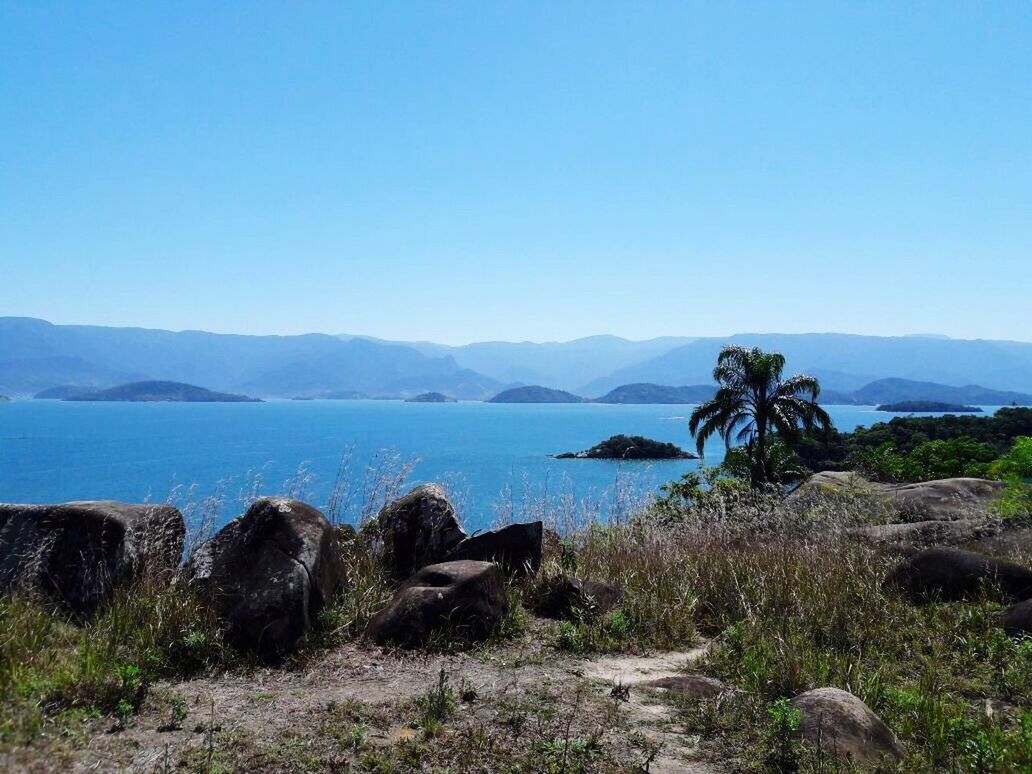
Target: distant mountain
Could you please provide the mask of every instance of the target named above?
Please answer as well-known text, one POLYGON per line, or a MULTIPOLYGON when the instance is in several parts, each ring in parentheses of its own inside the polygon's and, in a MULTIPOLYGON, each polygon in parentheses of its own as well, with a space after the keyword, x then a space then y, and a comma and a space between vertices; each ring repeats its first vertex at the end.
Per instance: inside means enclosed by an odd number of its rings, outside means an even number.
POLYGON ((488 402, 497 403, 579 403, 588 402, 584 398, 567 392, 534 385, 514 388, 506 390, 492 397, 488 402))
MULTIPOLYGON (((363 337, 314 334, 294 336, 254 336, 54 324, 34 318, 0 318, 0 393, 17 396, 35 394, 57 386, 74 385, 93 390, 136 381, 159 380, 204 385, 212 390, 268 397, 320 397, 353 393, 376 398, 406 398, 431 391, 463 399, 484 399, 519 384, 539 385, 576 394, 631 401, 632 397, 604 397, 615 389, 632 385, 709 385, 717 355, 725 342, 760 347, 787 355, 787 374, 810 373, 821 380, 825 401, 881 403, 912 399, 958 403, 1023 402, 1032 389, 1032 343, 1001 341, 968 341, 926 336, 876 337, 839 334, 740 334, 728 337, 698 339, 667 337, 635 342, 613 336, 595 336, 568 342, 531 343, 483 342, 456 347, 421 341, 406 344, 363 337), (971 394, 852 395, 868 385, 890 377, 954 387, 981 384, 1022 397, 981 399, 971 394)), ((675 397, 668 393, 648 399, 666 402, 675 397)))
POLYGON ((597 403, 620 404, 696 404, 712 398, 716 392, 716 387, 711 385, 698 385, 674 387, 644 383, 623 385, 600 397, 593 400, 597 403))
MULTIPOLYGON (((633 341, 610 335, 598 335, 565 342, 481 342, 458 346, 447 346, 423 341, 409 342, 391 342, 365 337, 370 341, 383 344, 399 344, 413 348, 428 356, 451 356, 461 367, 470 369, 505 383, 543 384, 558 389, 571 390, 590 380, 604 377, 616 370, 649 360, 694 340, 687 337, 663 337, 640 341, 633 341)), ((341 336, 349 340, 363 337, 341 336)))
POLYGON ((421 403, 456 403, 456 399, 438 392, 428 392, 406 399, 406 402, 421 403))
POLYGON ((643 382, 662 384, 698 384, 709 382, 720 349, 726 344, 754 346, 783 353, 787 359, 787 374, 812 373, 820 378, 824 389, 852 391, 862 384, 888 377, 930 381, 952 386, 988 384, 999 390, 1032 391, 1032 343, 1004 341, 943 339, 921 336, 881 337, 826 333, 812 334, 741 334, 718 338, 701 338, 645 362, 620 369, 606 377, 589 381, 576 391, 581 394, 598 395, 624 384, 643 382))
POLYGON ((242 395, 215 392, 198 386, 168 381, 142 381, 118 386, 94 392, 80 392, 64 399, 68 401, 95 402, 217 402, 259 402, 261 400, 242 395))
POLYGON ((929 413, 933 412, 954 413, 979 413, 983 410, 978 407, 943 402, 916 400, 912 401, 903 401, 876 406, 876 411, 896 413, 929 413))
POLYGON ((6 403, 10 402, 10 398, 4 395, 0 395, 0 403, 6 403))
POLYGON ((71 385, 61 385, 43 390, 33 395, 33 399, 58 400, 63 400, 87 393, 96 391, 94 388, 71 385))
POLYGON ((176 332, 130 328, 54 325, 41 319, 0 317, 0 391, 9 394, 33 394, 52 387, 69 384, 98 388, 142 380, 162 380, 205 385, 212 389, 271 397, 304 396, 351 390, 369 395, 403 397, 429 391, 439 391, 464 398, 479 399, 492 395, 505 386, 499 382, 459 366, 450 356, 428 357, 411 348, 320 334, 293 336, 245 336, 188 331, 176 332))
POLYGON ((975 385, 957 387, 941 384, 896 378, 885 378, 868 384, 852 393, 852 397, 860 404, 871 405, 904 401, 932 401, 959 404, 997 406, 1008 405, 1032 405, 1032 394, 1018 392, 994 390, 975 385))

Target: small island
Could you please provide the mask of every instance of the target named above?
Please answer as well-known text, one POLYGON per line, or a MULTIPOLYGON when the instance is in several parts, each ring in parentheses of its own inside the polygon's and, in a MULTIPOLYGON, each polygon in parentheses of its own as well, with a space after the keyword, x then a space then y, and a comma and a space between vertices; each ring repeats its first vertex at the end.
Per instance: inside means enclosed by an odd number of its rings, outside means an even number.
POLYGON ((556 459, 604 459, 637 460, 689 459, 697 459, 696 455, 685 451, 672 443, 656 441, 640 436, 630 436, 618 434, 584 451, 563 453, 555 456, 556 459))
POLYGON ((335 391, 325 392, 307 395, 294 396, 291 400, 300 401, 323 400, 360 400, 369 398, 365 394, 352 390, 345 390, 341 391, 335 391))
POLYGON ((594 400, 595 403, 614 404, 694 404, 701 403, 712 398, 716 391, 715 387, 708 385, 681 386, 677 387, 646 383, 636 383, 618 386, 605 395, 594 400))
POLYGON ((499 403, 581 403, 588 402, 584 398, 562 390, 553 389, 535 385, 507 389, 491 398, 486 402, 499 403))
POLYGON ((980 407, 933 401, 912 400, 883 404, 876 407, 877 411, 899 413, 942 412, 949 413, 979 413, 983 411, 980 407))
POLYGON ((405 402, 416 403, 457 403, 456 399, 438 392, 426 392, 406 399, 405 402))
POLYGON ((168 381, 144 381, 131 383, 93 392, 79 393, 63 399, 67 401, 86 402, 230 402, 234 403, 249 402, 261 402, 260 399, 240 395, 216 392, 198 386, 168 381))
POLYGON ((0 395, 0 403, 7 403, 11 402, 9 397, 4 395, 0 395))

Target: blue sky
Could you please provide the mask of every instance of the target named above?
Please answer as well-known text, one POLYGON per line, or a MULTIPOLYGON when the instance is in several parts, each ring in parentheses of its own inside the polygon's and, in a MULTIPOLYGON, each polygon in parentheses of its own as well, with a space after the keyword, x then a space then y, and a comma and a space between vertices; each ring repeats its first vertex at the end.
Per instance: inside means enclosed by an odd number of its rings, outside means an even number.
POLYGON ((554 340, 607 332, 634 338, 758 331, 936 332, 961 337, 1032 339, 1032 3, 1000 3, 579 3, 53 2, 0 0, 0 312, 69 322, 262 333, 348 332, 455 343, 487 339, 554 340))

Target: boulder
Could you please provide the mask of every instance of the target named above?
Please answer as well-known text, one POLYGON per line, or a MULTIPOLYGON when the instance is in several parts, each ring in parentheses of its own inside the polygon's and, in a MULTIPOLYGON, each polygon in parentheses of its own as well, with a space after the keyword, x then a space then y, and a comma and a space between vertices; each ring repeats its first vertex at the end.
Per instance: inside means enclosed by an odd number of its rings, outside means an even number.
POLYGON ((1004 611, 1001 617, 1001 625, 1007 633, 1015 636, 1022 635, 1032 636, 1032 598, 1011 606, 1004 611))
POLYGON ((575 618, 586 615, 597 615, 606 613, 620 606, 624 599, 624 591, 615 585, 591 579, 568 578, 563 577, 555 580, 542 592, 534 606, 534 611, 544 618, 563 619, 575 618))
POLYGON ((504 577, 497 564, 486 562, 461 560, 427 566, 408 579, 397 591, 388 606, 374 617, 367 626, 364 636, 379 645, 392 644, 408 647, 422 645, 436 632, 447 632, 464 641, 473 641, 488 636, 509 611, 504 577))
POLYGON ((253 503, 244 515, 232 521, 194 551, 186 567, 186 575, 213 606, 230 639, 236 646, 271 657, 283 656, 295 650, 303 643, 321 611, 343 587, 346 577, 336 531, 319 511, 298 500, 278 498, 262 498, 253 503))
POLYGON ((465 539, 446 557, 446 561, 460 560, 493 561, 497 563, 507 572, 515 576, 534 575, 540 566, 542 550, 543 525, 541 521, 528 523, 512 524, 497 530, 485 532, 465 539))
POLYGON ((854 472, 838 472, 826 471, 813 474, 789 496, 788 502, 803 508, 818 497, 862 497, 885 508, 888 514, 905 521, 923 521, 984 520, 991 515, 989 506, 1004 487, 1001 482, 975 478, 953 478, 909 484, 887 484, 868 481, 854 472))
POLYGON ((902 750, 895 735, 862 700, 848 692, 836 688, 826 687, 808 691, 795 697, 790 703, 801 712, 801 732, 804 740, 820 749, 827 755, 861 764, 872 764, 884 759, 899 760, 902 756, 902 750))
POLYGON ((87 617, 109 598, 116 587, 149 571, 168 572, 178 567, 182 557, 185 530, 182 514, 175 508, 167 505, 127 504, 108 501, 87 501, 52 505, 26 505, 0 504, 0 589, 29 588, 41 591, 55 600, 67 611, 78 617, 87 617))
POLYGON ((455 511, 443 489, 435 484, 426 484, 415 488, 400 498, 387 504, 379 513, 376 521, 394 577, 400 581, 423 567, 440 562, 467 537, 458 523, 455 511))
POLYGON ((954 546, 982 540, 996 535, 1002 530, 999 521, 968 519, 954 521, 945 521, 935 520, 915 522, 864 526, 847 530, 848 534, 872 545, 883 547, 897 548, 905 552, 935 546, 954 546))
POLYGON ((904 560, 890 573, 885 582, 886 588, 898 590, 914 601, 937 599, 944 601, 961 600, 978 594, 984 588, 989 591, 996 585, 1005 600, 1021 600, 1032 595, 1032 570, 1017 564, 966 551, 949 548, 929 548, 904 560))
POLYGON ((988 514, 990 504, 1005 486, 1002 482, 975 478, 953 478, 887 487, 882 489, 893 505, 907 521, 969 519, 975 517, 982 517, 988 514))

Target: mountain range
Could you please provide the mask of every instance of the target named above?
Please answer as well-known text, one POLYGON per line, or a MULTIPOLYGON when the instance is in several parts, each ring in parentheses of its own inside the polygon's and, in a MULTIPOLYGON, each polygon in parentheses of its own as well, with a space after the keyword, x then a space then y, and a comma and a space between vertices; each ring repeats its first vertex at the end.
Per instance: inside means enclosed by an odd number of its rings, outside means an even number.
POLYGON ((355 335, 256 336, 79 325, 56 325, 34 318, 0 317, 0 394, 29 395, 64 384, 99 389, 130 382, 161 380, 184 382, 214 390, 266 397, 302 397, 356 393, 373 397, 409 397, 430 391, 465 399, 486 399, 508 388, 531 384, 596 398, 625 385, 712 385, 711 373, 720 348, 728 342, 780 351, 788 360, 788 373, 809 373, 819 378, 827 395, 850 395, 878 380, 895 378, 961 389, 958 393, 865 395, 865 404, 916 398, 987 404, 971 394, 972 384, 1021 394, 1032 393, 1032 342, 963 340, 932 336, 879 337, 830 333, 798 334, 738 334, 726 337, 663 337, 638 342, 606 335, 565 342, 481 342, 462 346, 384 340, 355 335))

